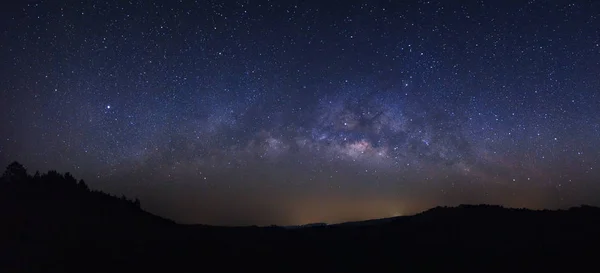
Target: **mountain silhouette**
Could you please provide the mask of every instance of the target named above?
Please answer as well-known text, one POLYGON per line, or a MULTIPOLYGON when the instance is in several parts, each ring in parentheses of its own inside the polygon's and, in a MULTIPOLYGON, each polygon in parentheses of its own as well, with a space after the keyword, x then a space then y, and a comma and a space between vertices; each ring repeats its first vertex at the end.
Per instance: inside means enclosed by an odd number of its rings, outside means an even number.
POLYGON ((320 223, 293 227, 223 227, 200 225, 183 225, 143 211, 139 200, 115 196, 89 189, 83 180, 78 181, 69 173, 61 174, 55 171, 31 175, 21 164, 14 162, 7 167, 0 180, 0 272, 243 272, 247 271, 270 272, 598 272, 600 265, 596 260, 600 251, 600 208, 584 206, 559 211, 514 209, 488 205, 463 205, 456 207, 437 207, 415 215, 330 225, 320 223))

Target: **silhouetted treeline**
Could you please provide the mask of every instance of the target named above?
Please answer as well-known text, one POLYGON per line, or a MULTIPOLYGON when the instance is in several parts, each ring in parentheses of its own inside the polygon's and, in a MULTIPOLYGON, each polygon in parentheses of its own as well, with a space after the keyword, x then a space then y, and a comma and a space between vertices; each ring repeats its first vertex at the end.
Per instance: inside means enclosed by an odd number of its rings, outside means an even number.
POLYGON ((486 205, 462 205, 458 207, 437 207, 416 215, 333 225, 317 224, 295 227, 220 227, 200 225, 180 225, 143 211, 138 201, 119 198, 97 191, 90 191, 85 182, 77 180, 69 174, 60 174, 54 171, 31 175, 17 162, 7 167, 0 181, 0 272, 315 272, 600 272, 600 265, 597 261, 600 253, 600 208, 582 206, 560 211, 515 209, 486 205))
POLYGON ((66 202, 73 201, 73 198, 81 197, 85 197, 87 201, 97 199, 94 201, 111 200, 135 207, 140 209, 141 205, 139 199, 127 199, 124 195, 119 198, 101 191, 90 190, 84 180, 78 180, 68 172, 64 174, 59 173, 55 170, 51 170, 46 173, 41 174, 37 171, 32 175, 28 173, 26 168, 21 164, 17 162, 13 162, 7 166, 0 180, 0 188, 5 191, 20 191, 25 190, 36 199, 31 202, 38 202, 42 200, 50 199, 54 202, 66 202))
POLYGON ((79 272, 86 263, 95 264, 96 269, 102 268, 95 259, 100 258, 106 261, 122 259, 135 253, 134 249, 143 245, 143 240, 151 236, 142 234, 157 234, 153 231, 173 222, 142 211, 139 199, 120 198, 97 190, 90 190, 83 180, 78 180, 69 173, 62 174, 52 170, 42 174, 37 172, 32 175, 19 163, 13 162, 6 169, 0 178, 0 272, 64 272, 77 267, 79 272))

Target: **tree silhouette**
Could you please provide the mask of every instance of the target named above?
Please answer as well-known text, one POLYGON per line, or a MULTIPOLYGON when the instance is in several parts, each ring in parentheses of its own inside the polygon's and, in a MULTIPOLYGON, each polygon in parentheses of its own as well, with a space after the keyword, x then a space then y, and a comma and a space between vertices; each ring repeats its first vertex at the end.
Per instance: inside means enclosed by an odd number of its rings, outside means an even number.
MULTIPOLYGON (((6 191, 17 190, 20 192, 28 192, 27 200, 32 200, 32 205, 43 206, 47 206, 50 204, 66 204, 75 200, 89 204, 95 203, 105 203, 115 202, 139 209, 141 208, 139 199, 131 200, 123 195, 119 198, 100 191, 90 191, 90 189, 84 180, 77 180, 72 174, 68 172, 63 175, 55 170, 51 170, 41 174, 37 170, 33 176, 28 175, 26 168, 21 164, 15 161, 9 164, 0 178, 0 183, 6 187, 6 191)), ((76 203, 71 205, 78 206, 76 203)))
POLYGON ((77 181, 71 174, 72 173, 67 172, 66 174, 65 172, 64 178, 66 183, 70 185, 74 185, 78 182, 77 181))
POLYGON ((9 183, 19 182, 23 182, 27 180, 28 177, 26 168, 21 164, 15 161, 8 165, 4 173, 3 172, 2 180, 9 183))
POLYGON ((89 191, 89 188, 83 179, 79 180, 79 181, 77 185, 80 190, 85 191, 89 191))

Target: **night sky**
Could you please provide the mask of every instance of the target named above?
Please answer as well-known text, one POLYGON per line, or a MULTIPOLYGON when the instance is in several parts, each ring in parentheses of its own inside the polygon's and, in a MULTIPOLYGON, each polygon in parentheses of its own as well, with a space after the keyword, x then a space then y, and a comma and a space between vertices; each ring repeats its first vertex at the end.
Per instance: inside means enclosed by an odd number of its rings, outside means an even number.
POLYGON ((84 179, 92 188, 140 199, 145 210, 182 222, 226 225, 327 223, 414 214, 434 206, 485 203, 516 207, 557 209, 583 204, 600 205, 600 1, 286 1, 111 1, 20 1, 15 4, 2 4, 0 26, 0 165, 5 166, 16 159, 31 172, 54 169, 84 179))

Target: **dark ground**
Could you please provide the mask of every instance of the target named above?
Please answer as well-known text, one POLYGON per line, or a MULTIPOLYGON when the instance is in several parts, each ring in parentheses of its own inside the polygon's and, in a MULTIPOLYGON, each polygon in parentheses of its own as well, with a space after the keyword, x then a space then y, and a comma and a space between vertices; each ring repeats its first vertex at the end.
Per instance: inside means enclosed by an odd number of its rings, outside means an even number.
POLYGON ((83 181, 78 182, 68 174, 49 173, 39 176, 30 176, 21 170, 8 167, 0 183, 0 272, 289 272, 536 272, 600 272, 600 208, 583 206, 563 211, 539 211, 510 209, 494 206, 463 206, 451 208, 438 207, 417 215, 376 221, 298 228, 270 227, 245 227, 233 228, 178 224, 143 211, 138 202, 89 190, 83 181))

